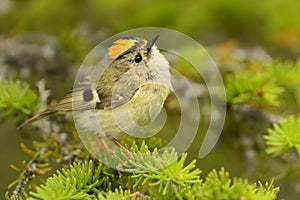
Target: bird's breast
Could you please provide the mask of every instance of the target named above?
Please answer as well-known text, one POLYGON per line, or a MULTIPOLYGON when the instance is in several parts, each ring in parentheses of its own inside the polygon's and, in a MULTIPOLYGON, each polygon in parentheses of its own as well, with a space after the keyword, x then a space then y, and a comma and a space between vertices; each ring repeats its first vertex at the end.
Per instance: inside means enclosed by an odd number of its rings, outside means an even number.
POLYGON ((85 130, 89 129, 101 136, 105 135, 108 138, 112 137, 120 139, 127 135, 124 132, 130 135, 130 134, 134 132, 138 132, 153 121, 159 114, 168 95, 170 90, 166 86, 156 83, 148 83, 141 86, 132 98, 126 103, 118 107, 111 109, 107 109, 86 111, 84 112, 89 112, 81 115, 89 116, 84 119, 90 121, 85 123, 81 120, 80 121, 83 128, 81 129, 85 130))

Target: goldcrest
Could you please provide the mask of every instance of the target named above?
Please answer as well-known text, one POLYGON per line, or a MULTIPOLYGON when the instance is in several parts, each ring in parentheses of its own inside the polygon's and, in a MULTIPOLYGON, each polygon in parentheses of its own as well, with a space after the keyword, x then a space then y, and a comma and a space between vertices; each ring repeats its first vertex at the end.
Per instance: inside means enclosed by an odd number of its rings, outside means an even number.
POLYGON ((104 59, 90 69, 66 96, 54 106, 50 106, 49 108, 24 122, 20 127, 54 113, 60 111, 73 111, 76 127, 80 129, 79 131, 96 132, 100 138, 104 137, 116 140, 120 139, 131 133, 138 133, 140 129, 146 126, 157 117, 160 112, 167 97, 172 89, 171 82, 171 77, 169 69, 169 64, 165 57, 161 54, 155 43, 159 36, 147 41, 141 38, 122 38, 114 42, 107 50, 107 54, 104 59), (101 127, 100 129, 95 127, 101 127))

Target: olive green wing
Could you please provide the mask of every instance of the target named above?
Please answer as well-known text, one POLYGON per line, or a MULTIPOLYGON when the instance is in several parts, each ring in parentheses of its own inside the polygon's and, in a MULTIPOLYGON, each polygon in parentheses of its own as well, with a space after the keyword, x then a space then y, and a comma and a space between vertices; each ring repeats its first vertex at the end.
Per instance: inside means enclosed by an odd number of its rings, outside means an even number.
POLYGON ((17 127, 20 128, 28 124, 47 116, 56 112, 61 111, 66 112, 64 111, 83 110, 92 109, 96 108, 98 104, 100 104, 99 94, 98 96, 96 89, 93 89, 88 79, 84 79, 78 83, 74 88, 55 105, 49 107, 45 110, 38 114, 30 118, 20 125, 20 126, 17 127))

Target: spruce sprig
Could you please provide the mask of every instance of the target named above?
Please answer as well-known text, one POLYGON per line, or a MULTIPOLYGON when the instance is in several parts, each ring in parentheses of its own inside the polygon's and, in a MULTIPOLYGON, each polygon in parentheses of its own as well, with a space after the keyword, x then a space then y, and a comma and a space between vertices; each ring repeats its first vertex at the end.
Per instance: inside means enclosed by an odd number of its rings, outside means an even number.
POLYGON ((291 116, 287 118, 278 123, 274 123, 272 128, 268 129, 268 134, 264 136, 264 138, 268 147, 266 148, 266 152, 274 156, 278 156, 283 154, 292 149, 295 149, 299 157, 300 155, 300 117, 291 116))
POLYGON ((33 91, 32 91, 27 83, 18 80, 12 81, 14 80, 3 80, 1 81, 0 82, 0 119, 4 117, 10 116, 14 116, 14 120, 17 124, 18 123, 22 121, 27 117, 34 114, 37 109, 38 109, 39 101, 37 94, 33 91))

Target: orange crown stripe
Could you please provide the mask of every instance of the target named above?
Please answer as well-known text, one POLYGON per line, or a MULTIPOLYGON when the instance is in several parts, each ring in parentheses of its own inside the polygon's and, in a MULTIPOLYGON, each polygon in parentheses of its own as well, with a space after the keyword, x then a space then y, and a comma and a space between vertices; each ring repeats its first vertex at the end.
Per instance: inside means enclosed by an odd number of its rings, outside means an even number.
POLYGON ((108 49, 108 54, 110 58, 116 58, 121 54, 130 48, 135 44, 135 42, 134 40, 126 39, 120 39, 116 41, 115 41, 111 47, 109 48, 108 49))

